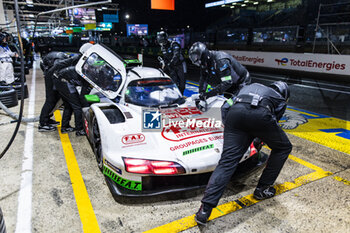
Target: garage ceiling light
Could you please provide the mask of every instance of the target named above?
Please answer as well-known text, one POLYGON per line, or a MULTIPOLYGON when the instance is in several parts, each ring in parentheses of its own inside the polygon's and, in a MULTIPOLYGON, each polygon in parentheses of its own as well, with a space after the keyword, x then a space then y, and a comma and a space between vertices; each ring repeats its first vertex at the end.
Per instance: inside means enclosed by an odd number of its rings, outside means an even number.
POLYGON ((257 5, 259 4, 259 2, 255 2, 252 4, 257 5))
POLYGON ((33 4, 33 0, 26 0, 26 3, 29 4, 33 4))

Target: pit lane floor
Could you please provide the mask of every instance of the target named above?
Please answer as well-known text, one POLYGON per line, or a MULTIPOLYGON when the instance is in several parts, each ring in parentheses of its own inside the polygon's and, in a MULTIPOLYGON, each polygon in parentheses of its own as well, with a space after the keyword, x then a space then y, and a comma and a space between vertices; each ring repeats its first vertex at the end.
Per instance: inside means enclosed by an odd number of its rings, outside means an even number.
MULTIPOLYGON (((93 154, 86 138, 73 135, 62 135, 57 132, 41 133, 37 131, 38 122, 32 125, 23 123, 12 147, 0 162, 0 205, 3 211, 8 232, 174 232, 182 231, 189 232, 347 232, 350 228, 350 201, 349 196, 350 186, 350 152, 349 119, 340 119, 309 111, 305 108, 291 106, 282 122, 290 139, 294 146, 292 152, 276 182, 279 195, 271 199, 258 202, 251 197, 261 171, 252 176, 232 182, 228 187, 217 208, 212 215, 213 220, 204 228, 196 226, 192 216, 199 207, 204 190, 145 198, 120 198, 117 202, 113 199, 98 168, 93 154), (31 151, 33 156, 33 167, 22 167, 22 163, 30 163, 31 151)), ((26 75, 31 97, 26 102, 24 115, 28 117, 28 106, 33 103, 33 115, 39 115, 45 97, 44 84, 41 71, 37 69, 36 76, 26 75), (32 84, 35 76, 35 88, 32 84)), ((15 124, 0 125, 1 138, 0 149, 4 148, 10 137, 15 124)), ((11 120, 0 110, 0 123, 11 120)), ((196 82, 188 85, 189 90, 196 87, 196 82)), ((60 115, 57 111, 54 116, 59 119, 60 115)), ((18 107, 10 109, 18 111, 18 107)), ((303 98, 308 98, 306 93, 303 98)))

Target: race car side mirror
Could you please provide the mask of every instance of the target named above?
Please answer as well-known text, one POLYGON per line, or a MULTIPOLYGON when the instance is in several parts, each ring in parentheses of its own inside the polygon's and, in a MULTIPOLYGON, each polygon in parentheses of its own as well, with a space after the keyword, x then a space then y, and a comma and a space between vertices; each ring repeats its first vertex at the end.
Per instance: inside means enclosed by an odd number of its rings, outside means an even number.
POLYGON ((86 95, 84 96, 86 101, 89 103, 98 103, 100 102, 100 98, 96 95, 86 95))

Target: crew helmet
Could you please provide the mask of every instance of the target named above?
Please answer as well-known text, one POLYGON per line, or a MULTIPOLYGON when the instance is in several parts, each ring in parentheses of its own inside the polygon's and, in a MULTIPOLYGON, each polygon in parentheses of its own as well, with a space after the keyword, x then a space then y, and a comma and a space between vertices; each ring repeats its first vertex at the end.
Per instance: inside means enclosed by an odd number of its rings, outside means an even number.
POLYGON ((157 33, 157 41, 159 45, 164 46, 168 41, 168 35, 165 31, 161 31, 157 33))
POLYGON ((86 43, 82 45, 79 50, 80 53, 83 54, 90 48, 94 45, 90 43, 86 43))
POLYGON ((0 32, 0 44, 6 37, 7 39, 7 34, 3 33, 5 32, 0 32))
POLYGON ((286 100, 288 100, 290 96, 290 91, 289 87, 286 82, 280 81, 275 81, 277 82, 273 82, 269 87, 273 88, 275 90, 282 95, 282 97, 286 100))
POLYGON ((209 51, 205 44, 200 42, 195 42, 191 47, 189 51, 189 57, 193 64, 197 66, 205 65, 209 59, 209 51))

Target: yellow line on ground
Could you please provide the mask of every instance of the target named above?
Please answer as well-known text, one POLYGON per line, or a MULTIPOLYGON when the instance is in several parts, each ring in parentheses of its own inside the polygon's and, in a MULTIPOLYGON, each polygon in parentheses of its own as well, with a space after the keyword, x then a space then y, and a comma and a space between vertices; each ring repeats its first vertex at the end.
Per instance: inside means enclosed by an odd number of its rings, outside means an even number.
POLYGON ((342 182, 346 185, 350 185, 350 181, 347 180, 338 176, 335 176, 332 178, 338 181, 342 182))
MULTIPOLYGON (((333 173, 324 170, 312 164, 294 156, 290 155, 289 158, 296 162, 300 163, 300 164, 316 171, 297 178, 292 182, 287 182, 274 186, 276 189, 276 195, 278 195, 301 186, 310 182, 315 181, 328 176, 332 175, 333 173)), ((235 201, 230 202, 220 205, 216 208, 214 208, 212 213, 208 221, 223 216, 236 211, 244 207, 248 207, 261 201, 255 199, 252 193, 235 201), (242 203, 241 205, 237 203, 242 203)), ((193 227, 197 225, 194 219, 194 215, 189 216, 169 223, 147 231, 144 233, 161 233, 165 232, 170 233, 174 233, 186 230, 193 227)))
POLYGON ((195 86, 199 86, 199 84, 193 83, 189 81, 187 81, 187 83, 195 86))
POLYGON ((287 108, 288 110, 300 113, 304 115, 306 115, 314 117, 318 117, 319 116, 314 114, 308 113, 301 111, 295 109, 287 108))
MULTIPOLYGON (((101 232, 91 203, 80 171, 70 140, 68 134, 61 134, 59 126, 58 130, 62 145, 67 165, 75 197, 78 209, 84 232, 87 233, 96 233, 101 232)), ((61 122, 61 115, 59 111, 55 111, 54 115, 56 120, 57 121, 61 122)))
POLYGON ((323 171, 323 169, 306 161, 296 157, 290 154, 289 156, 289 160, 290 159, 304 166, 316 171, 323 171))

